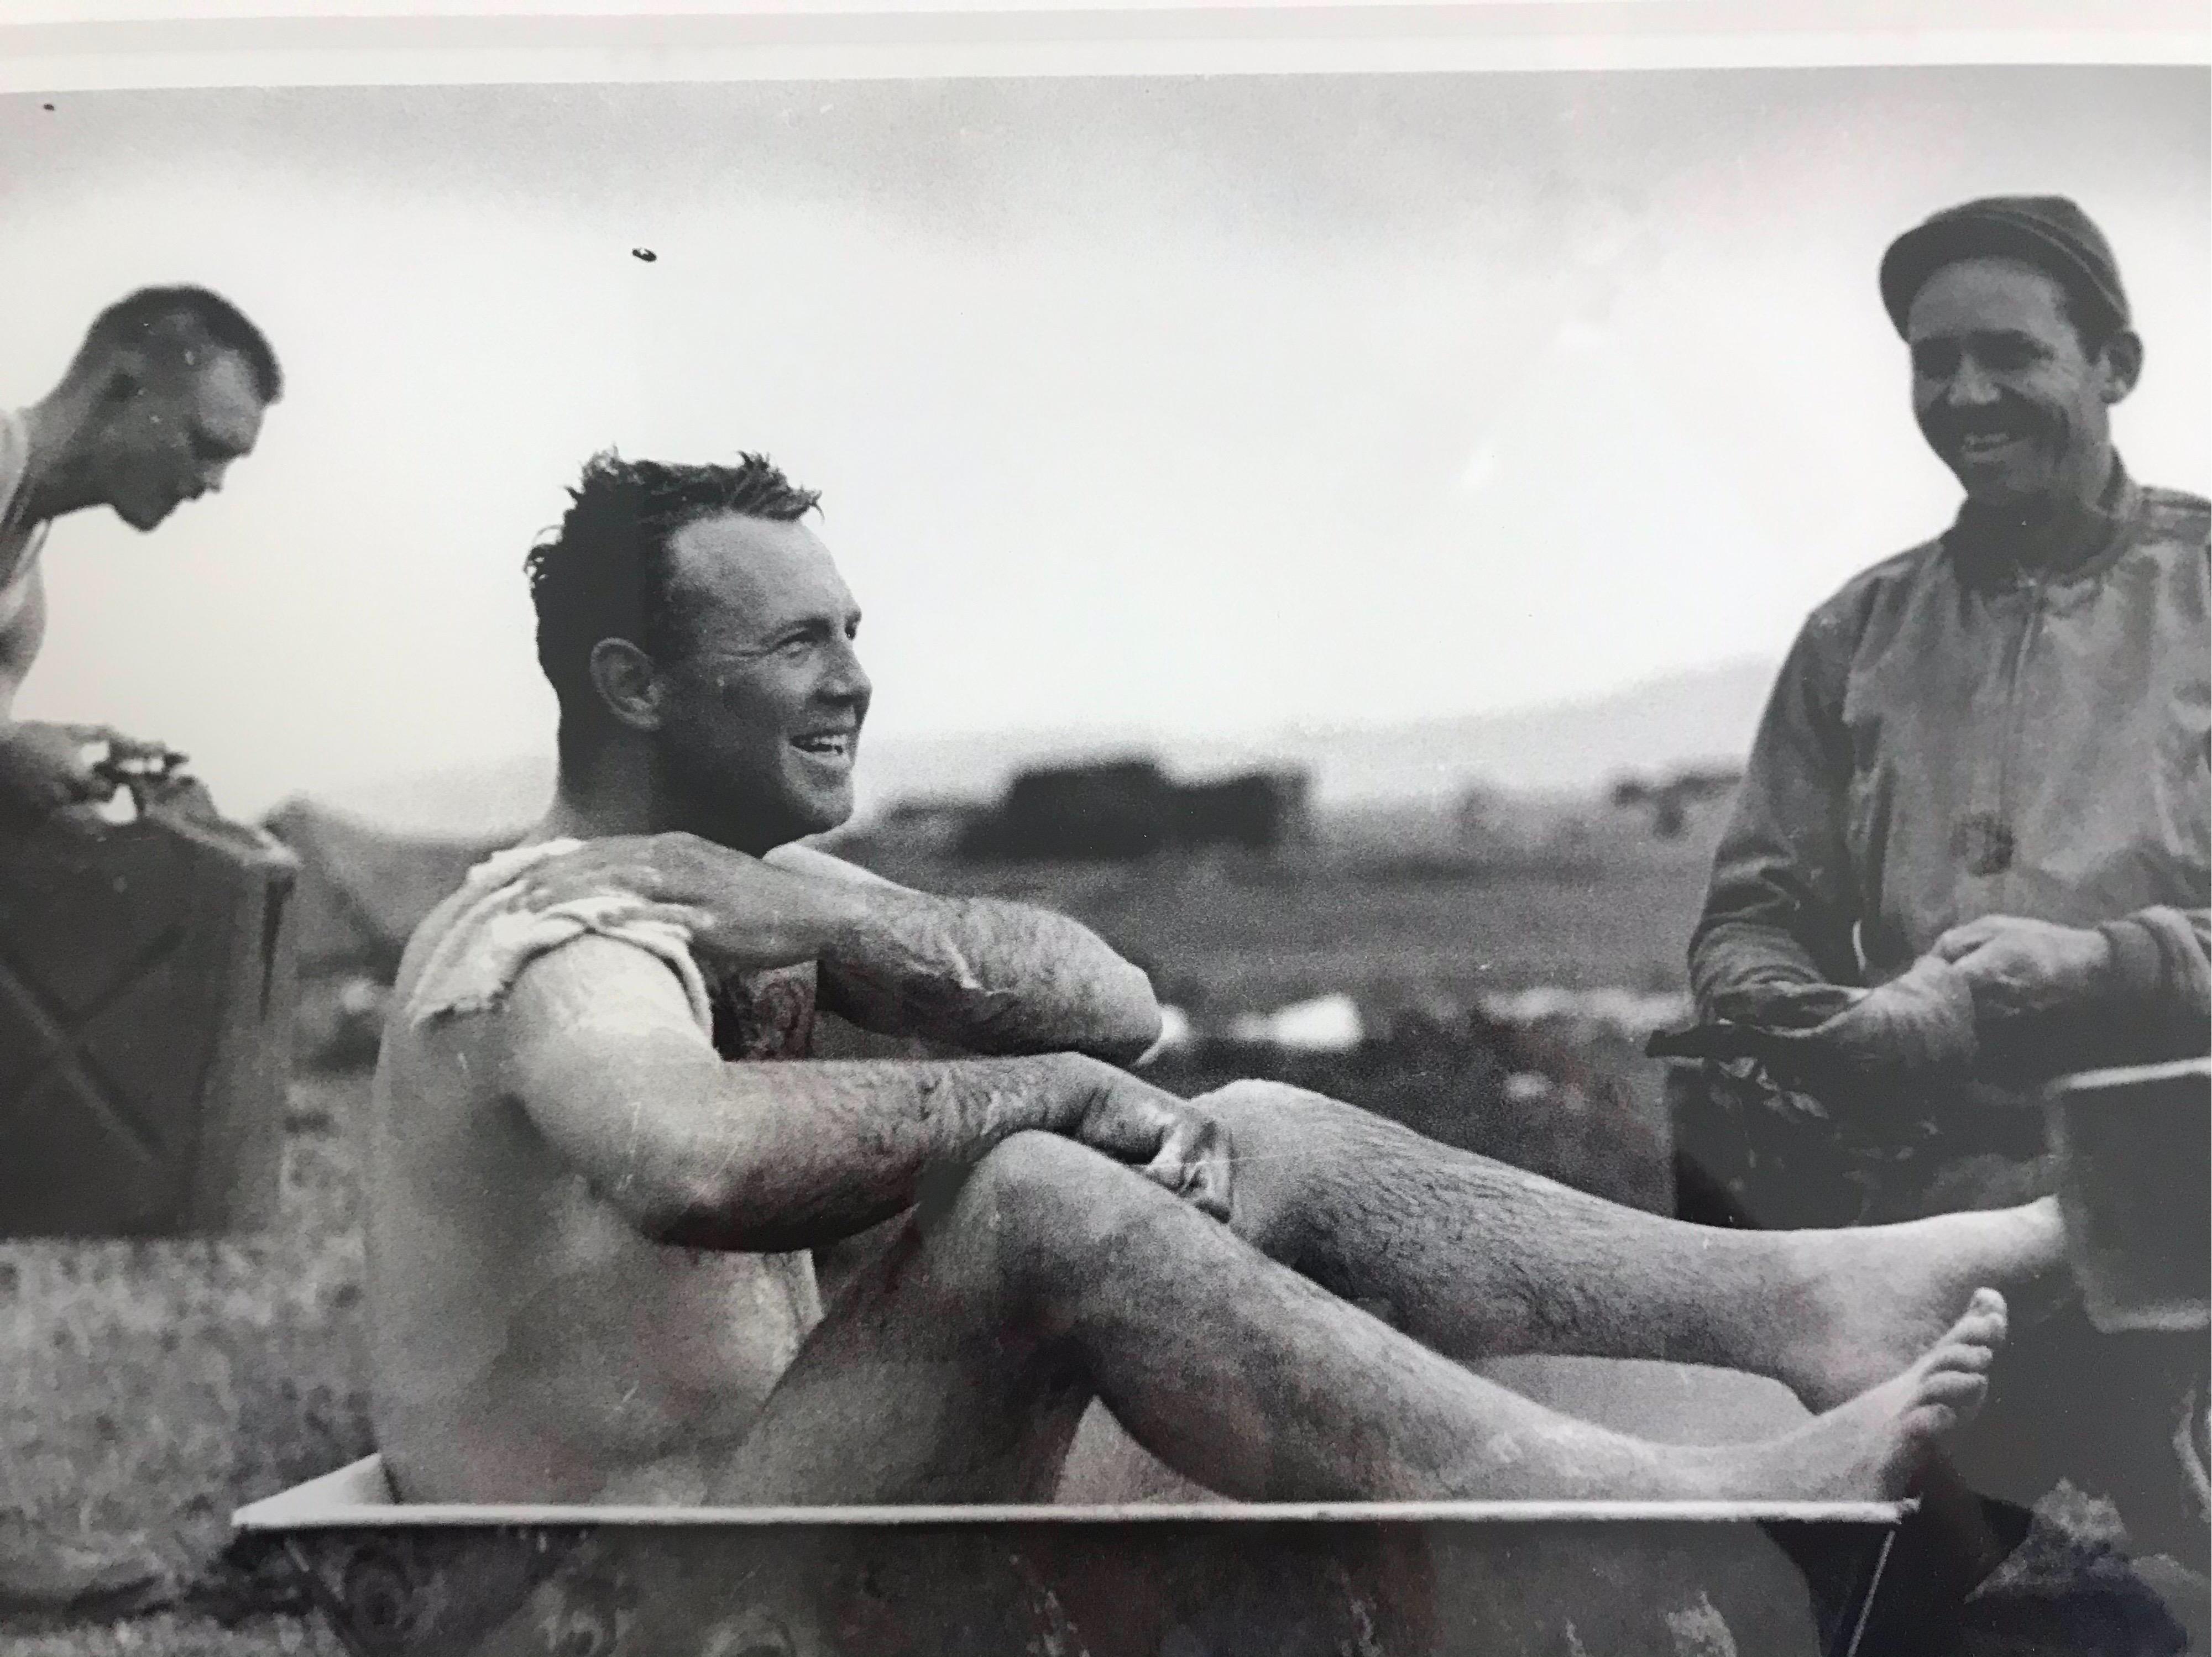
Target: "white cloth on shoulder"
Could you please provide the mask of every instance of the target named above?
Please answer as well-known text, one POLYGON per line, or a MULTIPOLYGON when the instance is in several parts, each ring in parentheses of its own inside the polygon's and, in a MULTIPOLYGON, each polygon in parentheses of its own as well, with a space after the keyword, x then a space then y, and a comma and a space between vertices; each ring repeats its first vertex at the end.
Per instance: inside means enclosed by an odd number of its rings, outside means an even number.
POLYGON ((460 890, 461 904, 416 978, 404 1010, 410 1026, 496 1008, 531 962, 585 935, 602 936, 642 949, 670 967, 679 980, 701 1030, 711 1040, 714 1024, 709 988, 690 950, 691 933, 684 926, 651 915, 649 901, 631 893, 611 890, 533 911, 522 906, 523 877, 532 868, 585 844, 576 839, 559 839, 499 852, 471 869, 460 890))

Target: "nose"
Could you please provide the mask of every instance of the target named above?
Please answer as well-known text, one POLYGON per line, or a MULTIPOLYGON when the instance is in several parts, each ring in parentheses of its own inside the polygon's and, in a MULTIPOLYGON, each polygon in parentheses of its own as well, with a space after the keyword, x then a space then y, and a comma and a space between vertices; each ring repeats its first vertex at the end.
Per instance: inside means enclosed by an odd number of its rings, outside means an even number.
POLYGON ((1954 407, 1971 408, 1984 407, 1998 400, 1998 390, 1994 379, 1971 352, 1963 353, 1945 388, 1945 400, 1954 407))
POLYGON ((824 695, 865 714, 872 694, 872 682, 860 662, 856 649, 849 640, 841 640, 833 651, 823 687, 824 695))
POLYGON ((196 494, 200 495, 220 493, 228 465, 227 461, 202 467, 200 470, 196 494))

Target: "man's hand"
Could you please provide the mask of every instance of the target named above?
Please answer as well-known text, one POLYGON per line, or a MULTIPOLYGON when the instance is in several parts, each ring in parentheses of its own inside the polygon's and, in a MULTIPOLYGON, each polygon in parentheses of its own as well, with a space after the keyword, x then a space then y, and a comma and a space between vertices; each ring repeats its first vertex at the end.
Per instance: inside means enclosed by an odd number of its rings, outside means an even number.
POLYGON ((647 905, 647 918, 667 920, 689 928, 698 952, 725 970, 748 972, 799 964, 821 956, 855 900, 840 883, 785 871, 693 835, 670 834, 603 838, 541 863, 522 877, 524 904, 536 909, 615 891, 632 895, 647 905))
POLYGON ((1954 964, 1971 987, 1979 1017, 1999 1021, 2080 1009, 2095 1000, 2111 962, 2111 944, 2100 932, 2021 917, 1994 914, 1954 927, 1937 939, 1930 953, 1954 964))
POLYGON ((0 804, 21 815, 41 816, 76 804, 104 802, 114 793, 119 783, 109 768, 116 758, 143 748, 101 725, 23 721, 0 726, 0 804))
POLYGON ((1232 1150, 1226 1131, 1218 1122, 1188 1102, 1101 1061, 1071 1054, 1066 1057, 1087 1097, 1069 1137, 1119 1162, 1135 1167, 1147 1178, 1219 1221, 1230 1218, 1232 1192, 1232 1150))

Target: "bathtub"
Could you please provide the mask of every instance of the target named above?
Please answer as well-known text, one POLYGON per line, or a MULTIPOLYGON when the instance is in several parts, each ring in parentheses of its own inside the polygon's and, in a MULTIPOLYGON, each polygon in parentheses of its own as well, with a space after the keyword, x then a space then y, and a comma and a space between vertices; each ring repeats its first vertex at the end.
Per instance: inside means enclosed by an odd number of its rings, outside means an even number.
POLYGON ((288 1553, 349 1650, 362 1657, 1850 1657, 1907 1503, 1496 1502, 1231 1504, 1218 1502, 1014 1507, 734 1508, 437 1506, 397 1503, 374 1456, 239 1511, 241 1540, 288 1553))

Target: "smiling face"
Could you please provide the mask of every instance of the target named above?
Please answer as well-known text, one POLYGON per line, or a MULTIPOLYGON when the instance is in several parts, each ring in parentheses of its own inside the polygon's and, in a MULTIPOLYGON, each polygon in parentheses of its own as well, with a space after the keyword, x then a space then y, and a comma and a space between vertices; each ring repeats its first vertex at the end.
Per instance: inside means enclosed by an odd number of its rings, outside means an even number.
POLYGON ((126 523, 143 531, 157 526, 180 504, 220 489, 228 465, 252 451, 265 408, 248 364, 235 352, 221 349, 127 382, 119 389, 96 446, 100 495, 126 523))
POLYGON ((836 827, 853 811, 853 767, 872 689, 854 650, 860 611, 821 541, 800 524, 722 514, 685 525, 670 541, 672 638, 660 666, 665 701, 654 747, 661 785, 694 831, 745 850, 757 850, 836 827))
POLYGON ((1975 258, 1946 265, 1931 276, 1911 302, 1906 321, 1916 418, 1925 438, 1977 503, 2018 507, 2069 500, 2091 501, 2106 481, 2111 458, 2109 409, 2131 388, 2133 337, 2124 332, 2090 352, 2069 313, 2063 290, 2053 278, 2026 264, 2001 258, 1975 258))

